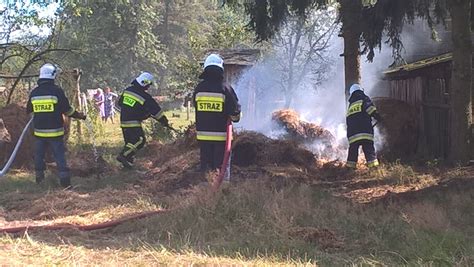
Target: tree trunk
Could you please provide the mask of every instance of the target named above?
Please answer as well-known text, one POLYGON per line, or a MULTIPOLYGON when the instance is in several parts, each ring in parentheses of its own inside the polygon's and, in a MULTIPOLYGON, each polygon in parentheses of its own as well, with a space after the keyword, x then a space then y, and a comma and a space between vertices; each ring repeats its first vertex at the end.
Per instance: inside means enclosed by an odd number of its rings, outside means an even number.
POLYGON ((355 83, 360 83, 361 78, 360 67, 360 41, 361 31, 359 26, 362 9, 361 1, 351 0, 340 0, 340 12, 342 23, 342 35, 344 39, 344 50, 345 86, 346 97, 348 94, 348 90, 351 85, 355 83))
POLYGON ((471 96, 472 62, 471 34, 470 23, 470 0, 450 0, 452 24, 453 56, 453 62, 451 83, 450 124, 450 141, 448 157, 449 162, 465 164, 469 161, 470 155, 469 156, 470 129, 472 121, 471 96))

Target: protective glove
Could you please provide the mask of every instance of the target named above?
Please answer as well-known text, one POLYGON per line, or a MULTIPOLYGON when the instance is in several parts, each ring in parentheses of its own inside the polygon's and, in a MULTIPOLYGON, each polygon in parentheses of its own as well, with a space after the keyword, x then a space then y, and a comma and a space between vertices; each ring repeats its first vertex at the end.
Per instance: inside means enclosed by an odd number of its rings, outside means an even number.
POLYGON ((164 115, 159 119, 158 120, 161 124, 161 125, 165 127, 169 127, 169 125, 170 127, 169 122, 166 116, 164 115))
POLYGON ((77 112, 77 115, 74 117, 78 119, 84 120, 88 117, 87 116, 85 113, 81 112, 77 112))

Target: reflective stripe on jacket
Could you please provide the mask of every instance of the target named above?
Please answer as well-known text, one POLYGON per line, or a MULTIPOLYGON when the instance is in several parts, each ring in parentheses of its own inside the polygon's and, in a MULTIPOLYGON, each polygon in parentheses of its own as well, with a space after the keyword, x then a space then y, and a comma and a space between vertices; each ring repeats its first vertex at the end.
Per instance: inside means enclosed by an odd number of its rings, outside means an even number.
POLYGON ((193 93, 193 97, 196 113, 196 118, 197 140, 202 141, 215 141, 222 142, 226 140, 226 129, 228 118, 232 116, 237 117, 240 113, 240 107, 237 96, 231 86, 224 83, 222 70, 215 66, 211 66, 206 68, 204 72, 201 76, 203 80, 198 84, 193 93))
POLYGON ((52 79, 38 79, 38 87, 34 88, 30 94, 27 106, 27 113, 33 113, 34 117, 33 121, 34 125, 34 135, 38 137, 45 138, 60 137, 64 135, 64 125, 63 115, 70 116, 75 113, 75 109, 70 104, 62 89, 56 85, 52 79))
POLYGON ((117 103, 121 110, 120 114, 121 126, 123 128, 128 128, 141 127, 141 122, 147 118, 152 117, 156 119, 160 119, 163 115, 163 111, 157 102, 153 99, 151 95, 146 92, 146 89, 134 82, 131 86, 124 90, 119 99, 117 103))
POLYGON ((372 117, 378 116, 376 107, 375 106, 367 95, 365 95, 363 91, 355 91, 351 96, 349 100, 349 105, 347 111, 346 117, 347 129, 347 137, 350 144, 358 141, 365 140, 374 141, 374 130, 372 124, 372 117))

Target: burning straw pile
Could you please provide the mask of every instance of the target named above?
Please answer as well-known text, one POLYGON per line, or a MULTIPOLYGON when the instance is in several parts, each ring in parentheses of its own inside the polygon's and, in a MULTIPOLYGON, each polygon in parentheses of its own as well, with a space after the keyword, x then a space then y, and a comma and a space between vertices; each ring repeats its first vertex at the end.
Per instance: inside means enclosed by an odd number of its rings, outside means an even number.
POLYGON ((343 148, 339 147, 333 134, 328 130, 316 124, 301 120, 300 116, 296 111, 289 109, 284 109, 273 112, 272 119, 276 124, 284 129, 288 134, 283 138, 293 140, 299 143, 302 143, 312 150, 316 150, 319 158, 332 159, 341 157, 343 148))
POLYGON ((289 109, 284 109, 273 112, 272 116, 272 120, 285 129, 288 133, 292 139, 314 141, 321 141, 327 144, 331 144, 335 142, 335 139, 331 132, 318 125, 301 120, 299 115, 296 111, 289 109))

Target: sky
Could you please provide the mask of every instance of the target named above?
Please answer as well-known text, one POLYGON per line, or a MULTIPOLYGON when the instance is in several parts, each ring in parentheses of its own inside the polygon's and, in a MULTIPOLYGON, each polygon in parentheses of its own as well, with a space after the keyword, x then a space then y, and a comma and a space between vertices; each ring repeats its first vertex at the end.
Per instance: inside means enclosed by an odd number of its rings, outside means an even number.
MULTIPOLYGON (((29 10, 37 10, 39 18, 50 18, 54 17, 56 12, 60 5, 60 1, 48 0, 0 0, 0 10, 3 10, 14 7, 21 8, 25 8, 29 10), (38 4, 42 2, 42 5, 38 4)), ((25 27, 18 30, 13 34, 13 38, 17 37, 21 37, 23 35, 33 34, 36 35, 47 36, 52 31, 46 26, 40 27, 34 26, 32 27, 25 27)), ((4 18, 0 18, 0 25, 3 29, 3 21, 1 21, 4 18)))

